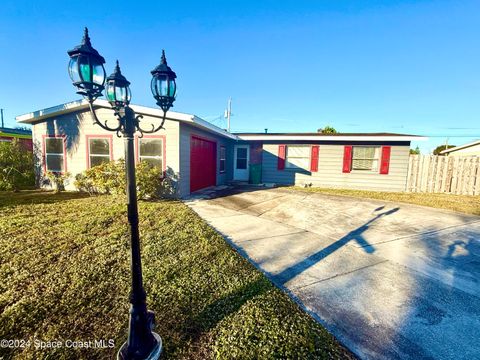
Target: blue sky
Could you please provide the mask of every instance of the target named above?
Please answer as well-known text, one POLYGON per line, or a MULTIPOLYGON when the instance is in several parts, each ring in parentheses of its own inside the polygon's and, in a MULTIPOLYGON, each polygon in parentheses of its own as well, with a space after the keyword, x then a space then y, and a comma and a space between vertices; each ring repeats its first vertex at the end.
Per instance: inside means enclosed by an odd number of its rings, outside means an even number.
POLYGON ((67 73, 68 50, 80 42, 84 25, 89 27, 93 44, 107 60, 106 68, 109 75, 118 57, 124 74, 132 83, 133 103, 150 106, 155 105, 149 89, 150 70, 158 64, 162 48, 166 49, 169 64, 178 75, 178 92, 174 110, 196 114, 220 126, 225 127, 223 113, 229 96, 233 98, 232 131, 262 131, 267 127, 270 132, 313 131, 328 124, 343 132, 392 132, 431 135, 430 141, 418 143, 424 153, 447 140, 456 145, 480 138, 480 1, 357 1, 287 1, 141 1, 91 2, 91 7, 84 1, 39 1, 3 0, 0 16, 0 107, 5 109, 6 125, 13 126, 16 115, 78 99, 67 73))

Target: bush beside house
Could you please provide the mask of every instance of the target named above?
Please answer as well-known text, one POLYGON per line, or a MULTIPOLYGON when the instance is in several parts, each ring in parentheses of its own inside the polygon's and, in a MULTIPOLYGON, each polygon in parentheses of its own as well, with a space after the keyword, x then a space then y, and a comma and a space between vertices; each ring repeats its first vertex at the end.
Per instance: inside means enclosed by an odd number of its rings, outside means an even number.
MULTIPOLYGON (((126 184, 125 175, 125 163, 123 159, 115 161, 106 162, 86 170, 81 173, 76 175, 74 185, 79 191, 86 192, 90 194, 102 194, 125 195, 126 184)), ((147 162, 139 162, 136 166, 137 188, 137 196, 141 199, 148 199, 173 196, 176 192, 175 179, 157 167, 153 166, 147 162)))
POLYGON ((35 186, 34 161, 32 150, 23 144, 18 139, 14 139, 10 142, 0 142, 0 191, 18 191, 18 190, 35 186))

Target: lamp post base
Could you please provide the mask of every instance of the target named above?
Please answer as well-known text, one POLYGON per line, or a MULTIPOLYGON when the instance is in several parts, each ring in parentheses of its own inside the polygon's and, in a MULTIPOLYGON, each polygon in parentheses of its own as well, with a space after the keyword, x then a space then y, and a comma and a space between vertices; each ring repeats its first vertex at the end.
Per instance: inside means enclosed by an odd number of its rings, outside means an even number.
MULTIPOLYGON (((153 332, 152 333, 156 341, 156 345, 155 346, 149 354, 143 359, 141 360, 157 360, 159 359, 163 349, 161 337, 157 334, 157 333, 153 332)), ((132 360, 132 358, 128 356, 128 345, 126 341, 122 346, 118 352, 117 356, 117 360, 132 360)))

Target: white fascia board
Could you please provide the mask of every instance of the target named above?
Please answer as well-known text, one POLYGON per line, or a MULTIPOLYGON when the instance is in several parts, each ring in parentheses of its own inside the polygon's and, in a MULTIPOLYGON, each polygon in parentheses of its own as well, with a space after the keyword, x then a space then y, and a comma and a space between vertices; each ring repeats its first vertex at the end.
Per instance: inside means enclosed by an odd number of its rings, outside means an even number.
POLYGON ((459 150, 463 149, 480 144, 480 140, 476 140, 476 141, 459 146, 447 149, 444 150, 439 153, 442 154, 443 154, 459 150))
MULTIPOLYGON (((88 109, 88 101, 83 99, 40 110, 22 115, 16 116, 16 121, 20 123, 31 124, 45 119, 80 110, 88 109)), ((180 121, 189 124, 231 139, 238 140, 237 136, 230 133, 194 115, 169 111, 166 114, 166 119, 169 120, 180 121)), ((161 118, 163 117, 163 110, 137 105, 130 105, 133 110, 138 114, 161 118)), ((111 107, 108 101, 101 99, 97 99, 94 103, 94 107, 100 107, 110 109, 111 107)))
POLYGON ((44 109, 21 115, 20 115, 15 118, 17 122, 30 124, 31 123, 42 120, 46 118, 63 114, 71 112, 80 109, 88 107, 88 102, 84 100, 78 100, 67 103, 44 109))
POLYGON ((248 141, 248 140, 277 141, 424 141, 428 140, 428 137, 416 136, 377 136, 373 135, 351 136, 346 135, 342 136, 310 136, 288 135, 273 135, 269 136, 259 135, 238 135, 238 139, 248 141))
MULTIPOLYGON (((200 128, 206 131, 215 133, 215 134, 235 140, 238 140, 238 137, 206 121, 195 115, 188 114, 168 111, 166 115, 167 119, 179 121, 186 123, 192 126, 200 128)), ((143 106, 131 105, 131 108, 137 113, 152 116, 159 117, 163 117, 163 111, 159 109, 151 108, 143 106)))
MULTIPOLYGON (((88 101, 84 100, 75 101, 48 108, 17 116, 16 121, 20 123, 30 123, 40 121, 46 118, 58 116, 63 114, 89 108, 88 107, 88 101)), ((157 117, 163 117, 163 111, 156 109, 143 106, 131 105, 131 107, 135 112, 146 115, 157 117)), ((184 121, 193 118, 193 115, 168 111, 166 116, 168 119, 184 121)), ((111 108, 111 107, 108 101, 101 99, 97 99, 94 103, 94 107, 111 108)))
POLYGON ((234 140, 239 140, 239 136, 232 134, 227 131, 216 126, 194 115, 189 121, 183 121, 186 123, 192 126, 200 128, 210 132, 212 132, 224 137, 234 140))

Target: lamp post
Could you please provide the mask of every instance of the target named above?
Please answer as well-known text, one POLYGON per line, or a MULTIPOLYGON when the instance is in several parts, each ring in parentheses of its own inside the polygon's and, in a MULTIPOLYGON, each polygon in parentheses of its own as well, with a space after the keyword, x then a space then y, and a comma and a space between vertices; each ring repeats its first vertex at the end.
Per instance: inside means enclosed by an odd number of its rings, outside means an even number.
POLYGON ((68 52, 70 57, 69 74, 78 94, 82 95, 89 103, 89 107, 95 123, 105 130, 116 132, 118 137, 124 137, 128 221, 130 226, 131 254, 131 280, 129 330, 127 342, 123 344, 118 353, 118 359, 124 360, 159 359, 162 349, 162 341, 159 335, 153 332, 154 320, 154 313, 147 310, 146 301, 146 295, 143 285, 138 223, 139 223, 136 188, 134 149, 134 134, 138 131, 140 138, 145 133, 154 133, 161 129, 165 121, 166 113, 174 104, 176 91, 176 75, 167 64, 165 52, 162 51, 161 63, 152 72, 151 91, 159 106, 163 111, 163 117, 161 123, 157 126, 152 124, 152 128, 147 130, 140 126, 141 115, 137 115, 129 105, 131 97, 130 82, 122 75, 118 61, 112 74, 105 79, 104 58, 92 47, 86 27, 81 44, 68 52), (107 97, 117 119, 117 125, 111 128, 106 121, 102 123, 96 114, 93 103, 100 96, 105 88, 107 97))

